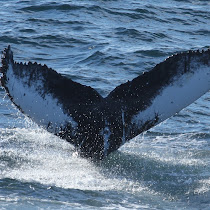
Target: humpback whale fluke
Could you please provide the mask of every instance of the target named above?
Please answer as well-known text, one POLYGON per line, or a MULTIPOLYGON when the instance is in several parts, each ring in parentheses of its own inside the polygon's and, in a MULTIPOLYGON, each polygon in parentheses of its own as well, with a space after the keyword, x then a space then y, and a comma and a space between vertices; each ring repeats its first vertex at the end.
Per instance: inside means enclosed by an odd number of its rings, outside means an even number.
POLYGON ((4 51, 2 57, 2 66, 0 70, 2 74, 1 83, 12 101, 22 112, 33 120, 39 125, 49 131, 73 144, 83 156, 98 159, 102 159, 128 141, 136 136, 170 117, 196 100, 210 89, 210 49, 206 51, 191 51, 177 54, 156 65, 152 70, 141 75, 115 88, 108 96, 104 98, 96 91, 92 88, 75 82, 70 79, 63 76, 45 65, 30 62, 26 63, 16 63, 13 59, 13 54, 9 46, 4 51))

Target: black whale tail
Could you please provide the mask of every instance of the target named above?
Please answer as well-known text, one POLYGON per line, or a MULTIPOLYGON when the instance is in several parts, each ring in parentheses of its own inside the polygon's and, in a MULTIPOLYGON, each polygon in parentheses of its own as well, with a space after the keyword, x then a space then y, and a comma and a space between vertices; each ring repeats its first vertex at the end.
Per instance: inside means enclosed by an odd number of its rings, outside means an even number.
POLYGON ((14 62, 12 50, 9 47, 3 51, 1 71, 3 75, 1 79, 1 83, 12 101, 24 114, 49 131, 65 139, 74 145, 84 156, 99 159, 103 158, 113 151, 117 150, 123 144, 142 132, 154 126, 168 118, 190 104, 201 96, 210 89, 210 50, 199 52, 190 51, 172 56, 156 66, 149 72, 144 73, 131 81, 117 87, 105 98, 92 88, 75 82, 70 79, 63 76, 45 65, 30 62, 26 64, 14 62))

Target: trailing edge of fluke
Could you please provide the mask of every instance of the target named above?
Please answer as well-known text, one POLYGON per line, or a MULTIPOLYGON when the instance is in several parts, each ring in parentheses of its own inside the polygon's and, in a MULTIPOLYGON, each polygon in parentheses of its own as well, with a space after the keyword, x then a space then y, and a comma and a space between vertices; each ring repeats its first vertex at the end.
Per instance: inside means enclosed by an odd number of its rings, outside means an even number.
POLYGON ((1 83, 5 89, 9 97, 19 110, 29 117, 38 124, 50 132, 66 140, 75 146, 82 156, 89 157, 96 159, 102 159, 117 149, 126 142, 143 132, 158 124, 176 113, 196 100, 210 89, 210 50, 202 51, 191 51, 177 54, 170 57, 158 64, 150 71, 146 72, 135 78, 115 88, 107 97, 103 98, 97 91, 90 87, 75 82, 70 79, 63 76, 45 65, 30 62, 24 63, 13 62, 13 54, 9 45, 3 52, 2 59, 2 66, 0 70, 2 74, 1 83))

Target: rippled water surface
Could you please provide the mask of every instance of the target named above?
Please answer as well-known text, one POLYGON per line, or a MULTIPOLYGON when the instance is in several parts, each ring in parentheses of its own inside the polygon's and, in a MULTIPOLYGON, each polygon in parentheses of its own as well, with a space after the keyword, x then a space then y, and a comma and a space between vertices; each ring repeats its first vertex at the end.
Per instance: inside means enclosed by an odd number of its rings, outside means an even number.
MULTIPOLYGON (((28 119, 23 116, 10 102, 3 89, 0 89, 0 209, 118 209, 210 209, 210 91, 205 95, 175 116, 158 126, 134 139, 125 145, 118 151, 112 154, 104 161, 97 163, 78 157, 71 145, 39 128, 28 119)), ((175 53, 192 49, 207 49, 210 44, 210 2, 206 0, 162 0, 144 0, 140 1, 134 0, 66 1, 9 0, 0 2, 0 49, 3 50, 9 43, 13 49, 15 60, 20 61, 36 61, 45 64, 70 78, 83 84, 89 85, 97 89, 102 95, 106 95, 118 85, 137 76, 144 71, 148 71, 156 64, 175 53)))

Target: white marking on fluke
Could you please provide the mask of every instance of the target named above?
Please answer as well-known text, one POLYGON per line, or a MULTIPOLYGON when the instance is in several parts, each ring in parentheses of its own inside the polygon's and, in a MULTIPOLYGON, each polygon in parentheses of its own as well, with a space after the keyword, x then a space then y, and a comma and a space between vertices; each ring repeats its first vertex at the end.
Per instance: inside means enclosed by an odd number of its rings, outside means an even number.
POLYGON ((105 126, 106 126, 102 131, 102 135, 104 139, 104 154, 106 157, 108 153, 106 152, 109 150, 109 146, 110 146, 109 140, 111 133, 109 127, 107 126, 107 122, 105 122, 105 126))
POLYGON ((185 107, 189 105, 202 95, 208 91, 210 86, 210 68, 207 66, 198 66, 195 64, 190 66, 192 71, 194 69, 193 73, 191 70, 189 73, 184 74, 180 77, 175 77, 173 83, 168 86, 162 88, 160 92, 153 100, 150 106, 145 109, 146 110, 141 111, 136 115, 132 119, 132 123, 133 123, 139 126, 143 125, 147 121, 149 121, 155 118, 157 115, 159 119, 157 123, 161 122, 170 117, 181 110, 185 107), (197 67, 200 70, 196 70, 197 67))
POLYGON ((27 84, 29 80, 28 75, 26 75, 17 78, 13 71, 12 64, 9 64, 9 68, 6 75, 8 79, 7 83, 7 87, 9 90, 12 98, 16 105, 20 106, 24 113, 29 116, 38 124, 43 126, 52 132, 59 132, 59 129, 66 125, 66 123, 71 123, 72 127, 76 128, 77 124, 72 118, 63 112, 62 104, 59 104, 57 99, 53 98, 51 94, 44 94, 44 84, 41 77, 33 85, 29 86, 27 84), (50 128, 49 126, 50 123, 50 128))
POLYGON ((125 136, 125 120, 124 115, 124 111, 122 108, 122 120, 123 132, 122 141, 122 145, 125 144, 126 141, 125 136))

